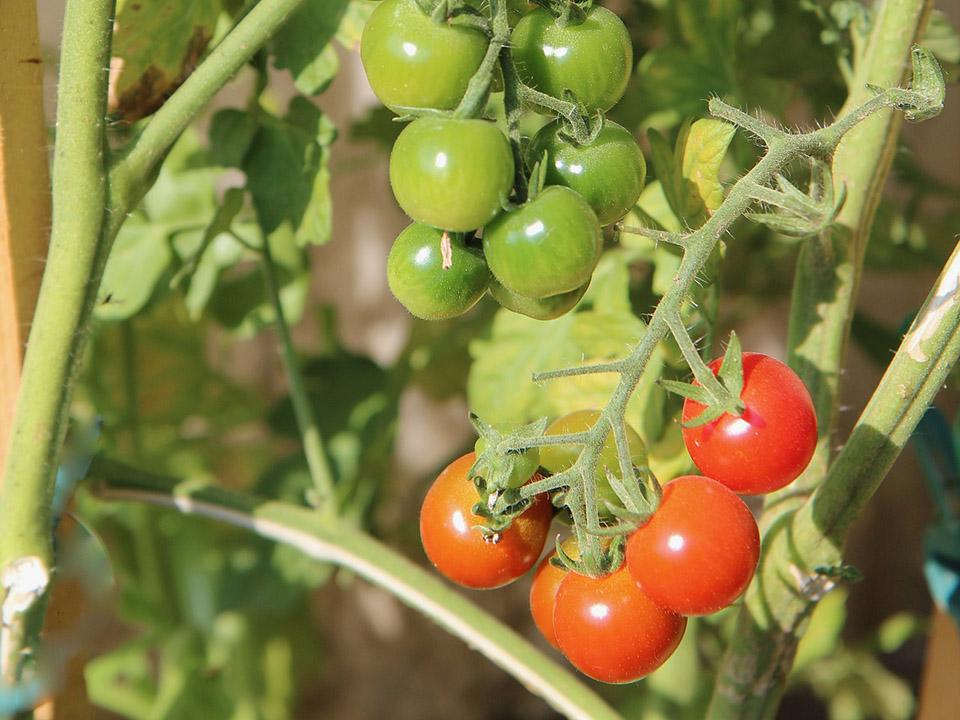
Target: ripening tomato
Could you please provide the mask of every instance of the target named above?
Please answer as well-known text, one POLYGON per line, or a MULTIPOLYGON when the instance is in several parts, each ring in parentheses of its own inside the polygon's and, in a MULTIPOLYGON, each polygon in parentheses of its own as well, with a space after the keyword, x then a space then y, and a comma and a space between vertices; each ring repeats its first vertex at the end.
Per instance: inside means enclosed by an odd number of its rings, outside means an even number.
POLYGON ((635 205, 643 189, 646 175, 646 164, 642 153, 631 133, 621 126, 606 119, 598 135, 586 144, 579 145, 563 134, 563 124, 556 120, 542 128, 533 139, 529 151, 530 165, 547 155, 546 183, 550 185, 563 185, 579 193, 589 204, 596 214, 602 227, 622 219, 635 205))
MULTIPOLYGON (((560 583, 569 571, 564 568, 558 567, 551 562, 558 554, 554 551, 544 558, 538 566, 534 574, 529 597, 532 617, 538 629, 547 641, 554 647, 559 649, 554 626, 553 616, 555 608, 557 590, 560 583)), ((562 542, 563 551, 571 558, 575 560, 579 560, 579 552, 575 538, 570 537, 562 542)))
POLYGON ((626 568, 622 568, 601 578, 593 578, 570 572, 561 580, 557 593, 553 620, 559 648, 575 667, 588 676, 607 683, 625 683, 638 680, 661 666, 679 645, 686 627, 686 618, 657 605, 643 593, 626 568))
POLYGON ((539 8, 524 16, 518 23, 511 37, 511 52, 520 79, 536 89, 557 98, 562 98, 565 89, 572 91, 577 100, 590 112, 610 109, 624 94, 632 71, 633 53, 629 32, 617 15, 604 7, 594 5, 586 14, 585 22, 563 24, 546 9, 539 8))
MULTIPOLYGON (((597 497, 601 510, 604 511, 604 502, 608 501, 617 505, 623 504, 610 485, 606 475, 608 470, 617 477, 621 477, 619 456, 612 430, 607 436, 598 458, 596 478, 597 497)), ((542 466, 552 474, 556 474, 570 468, 578 459, 582 450, 581 445, 547 445, 540 448, 540 461, 542 466)), ((580 410, 557 418, 547 428, 545 435, 561 435, 588 431, 595 425, 600 416, 600 410, 580 410)), ((628 424, 626 430, 630 460, 636 466, 643 466, 647 464, 647 456, 645 444, 637 432, 628 424)))
POLYGON ((602 234, 596 216, 585 200, 569 188, 558 186, 546 187, 537 197, 515 210, 502 213, 486 226, 483 237, 484 253, 492 273, 500 284, 515 294, 534 299, 543 298, 573 291, 588 283, 602 251, 602 234))
POLYGON ((391 152, 389 172, 391 185, 400 207, 416 221, 449 231, 467 231, 476 229, 493 219, 511 193, 514 177, 513 155, 508 140, 493 122, 474 119, 453 119, 427 116, 414 120, 400 133, 391 152))
POLYGON ((495 541, 485 539, 483 534, 476 526, 483 524, 483 519, 473 514, 472 508, 479 500, 478 493, 468 473, 477 457, 471 452, 457 459, 441 472, 425 496, 420 515, 420 535, 425 552, 438 571, 454 582, 470 588, 483 589, 500 587, 517 579, 534 565, 542 552, 552 518, 552 506, 547 496, 538 496, 526 511, 516 518, 508 529, 500 533, 495 541))
POLYGON ((448 236, 450 250, 449 265, 444 266, 442 245, 444 232, 420 223, 414 223, 401 232, 394 242, 387 260, 387 279, 391 291, 410 313, 422 319, 433 320, 452 318, 467 312, 482 297, 488 286, 490 274, 481 252, 465 245, 462 239, 455 234, 448 236))
POLYGON ((361 59, 371 87, 379 100, 399 113, 406 108, 430 108, 450 110, 457 106, 465 93, 470 80, 480 66, 488 45, 488 38, 479 29, 446 23, 436 23, 418 7, 416 0, 384 0, 374 11, 365 25, 361 40, 361 59))
MULTIPOLYGON (((744 386, 740 397, 746 408, 740 416, 726 414, 702 426, 683 428, 684 441, 692 459, 702 473, 741 494, 764 494, 782 488, 798 477, 806 467, 814 452, 817 440, 817 420, 811 397, 797 374, 785 364, 764 354, 743 353, 744 386)), ((704 410, 704 405, 687 399, 683 408, 683 422, 691 421, 704 410)), ((708 365, 714 373, 718 371, 723 359, 717 358, 708 365)))
POLYGON ((728 606, 744 591, 751 581, 759 559, 760 539, 757 525, 749 509, 739 497, 725 486, 709 478, 700 476, 682 476, 664 485, 660 506, 650 519, 632 534, 627 543, 627 565, 630 573, 647 596, 662 607, 682 615, 707 615, 728 606))

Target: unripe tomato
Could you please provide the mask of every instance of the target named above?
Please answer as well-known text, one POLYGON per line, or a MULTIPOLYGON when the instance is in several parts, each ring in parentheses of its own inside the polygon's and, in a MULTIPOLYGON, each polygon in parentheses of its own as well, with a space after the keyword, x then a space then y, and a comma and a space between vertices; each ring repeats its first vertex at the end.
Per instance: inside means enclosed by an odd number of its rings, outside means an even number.
POLYGON ((474 230, 493 219, 511 192, 514 176, 514 162, 509 142, 495 124, 482 120, 421 117, 409 124, 397 138, 390 157, 390 182, 399 205, 414 220, 439 228, 454 231, 474 230))
POLYGON ((548 155, 546 178, 547 184, 567 186, 579 193, 590 205, 603 227, 621 219, 634 207, 644 186, 646 174, 646 165, 642 152, 631 134, 623 127, 607 119, 597 137, 587 144, 578 145, 562 134, 563 126, 559 121, 552 122, 541 129, 533 139, 529 155, 531 164, 542 159, 544 152, 548 155))
POLYGON ((589 286, 589 281, 584 285, 569 292, 538 299, 524 297, 508 290, 495 280, 492 280, 489 287, 489 293, 500 305, 514 312, 542 321, 554 319, 567 313, 576 305, 586 292, 589 286))
MULTIPOLYGON (((607 435, 598 460, 596 477, 597 497, 600 508, 604 509, 604 500, 618 505, 623 505, 610 485, 606 474, 608 470, 617 477, 621 477, 619 457, 612 429, 607 435)), ((583 448, 579 445, 546 445, 540 448, 540 461, 543 468, 554 474, 567 470, 576 462, 583 448)), ((588 431, 595 425, 600 416, 600 410, 579 410, 556 419, 547 428, 545 435, 560 435, 588 431)), ((634 429, 627 424, 626 431, 631 462, 636 466, 643 466, 647 464, 646 448, 644 442, 634 429)))
POLYGON ((553 620, 557 640, 562 652, 578 670, 599 681, 610 683, 625 683, 637 680, 654 671, 664 663, 679 645, 686 627, 686 618, 661 608, 645 595, 623 566, 615 572, 600 578, 593 578, 570 572, 561 580, 557 593, 553 620))
POLYGON ((383 104, 398 112, 405 108, 431 108, 449 110, 455 108, 463 97, 470 80, 479 67, 487 49, 488 39, 478 29, 444 23, 437 24, 419 8, 415 0, 384 0, 374 11, 365 25, 361 40, 361 59, 372 89, 383 104))
MULTIPOLYGON (((702 473, 741 494, 765 494, 786 486, 803 472, 813 455, 817 440, 817 420, 811 397, 797 374, 785 364, 769 356, 757 353, 743 353, 744 386, 740 398, 746 408, 740 416, 726 414, 703 426, 683 428, 683 438, 691 457, 702 473)), ((700 414, 705 406, 688 399, 683 404, 683 422, 690 421, 700 414)), ((718 371, 723 359, 717 358, 708 365, 714 373, 718 371)))
POLYGON ((739 497, 722 484, 703 476, 682 476, 665 485, 659 507, 650 519, 632 534, 627 543, 627 565, 630 573, 647 596, 662 607, 683 615, 707 615, 728 606, 747 589, 756 568, 760 551, 760 539, 757 525, 749 509, 739 497))
POLYGON ((517 579, 534 565, 542 552, 552 518, 552 506, 547 496, 538 496, 524 512, 494 541, 488 541, 477 527, 485 521, 471 511, 479 499, 476 488, 468 475, 476 456, 471 452, 457 459, 441 472, 425 496, 420 513, 420 535, 425 552, 438 571, 454 582, 470 588, 483 589, 500 587, 517 579))
POLYGON ((537 90, 561 99, 566 88, 572 91, 578 101, 590 111, 606 111, 619 101, 625 92, 632 71, 633 55, 629 32, 617 15, 603 7, 595 5, 587 11, 584 23, 562 26, 549 11, 539 8, 524 16, 516 26, 511 39, 511 51, 520 79, 537 90))
POLYGON ((455 236, 448 236, 451 250, 449 267, 443 268, 442 245, 443 231, 415 222, 401 232, 394 242, 388 257, 387 268, 388 284, 395 297, 415 316, 429 320, 447 319, 463 314, 477 303, 487 289, 490 273, 480 252, 464 245, 462 240, 455 236))
MULTIPOLYGON (((511 464, 508 484, 508 488, 517 488, 527 483, 540 467, 539 458, 539 448, 533 447, 521 452, 512 452, 507 455, 511 464)), ((479 457, 487 448, 487 440, 481 436, 475 443, 475 452, 479 457)))
POLYGON ((514 211, 502 213, 485 227, 483 239, 484 253, 490 268, 499 283, 512 292, 528 298, 542 298, 573 291, 588 283, 602 251, 602 235, 596 216, 583 198, 568 188, 553 186, 546 188, 535 198, 514 211))

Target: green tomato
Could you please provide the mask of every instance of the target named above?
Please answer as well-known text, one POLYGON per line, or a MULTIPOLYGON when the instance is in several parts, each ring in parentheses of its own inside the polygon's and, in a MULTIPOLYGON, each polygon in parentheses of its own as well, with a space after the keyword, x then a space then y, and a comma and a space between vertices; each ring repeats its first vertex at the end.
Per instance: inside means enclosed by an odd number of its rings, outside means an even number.
POLYGON ((573 291, 588 283, 602 250, 602 235, 596 216, 585 200, 575 192, 561 185, 546 188, 534 199, 515 210, 503 213, 485 227, 483 241, 484 253, 495 278, 507 289, 523 297, 538 299, 573 291))
POLYGON ((642 152, 630 132, 616 123, 606 120, 597 137, 585 145, 578 145, 564 134, 562 122, 555 121, 542 128, 532 141, 529 155, 531 163, 538 161, 547 153, 546 184, 551 185, 563 185, 576 191, 591 205, 602 227, 622 219, 636 204, 644 185, 646 173, 646 165, 642 152))
POLYGON ((453 109, 459 104, 473 75, 480 66, 488 45, 488 38, 477 29, 443 23, 438 24, 420 10, 415 0, 384 0, 374 11, 365 25, 361 40, 361 58, 370 86, 382 103, 397 112, 415 108, 453 109))
MULTIPOLYGON (((509 469, 509 477, 506 487, 517 488, 527 483, 540 468, 539 449, 535 447, 519 452, 509 452, 504 458, 509 469)), ((479 438, 475 444, 475 452, 479 458, 487 448, 488 444, 486 438, 479 438)))
MULTIPOLYGON (((608 470, 617 477, 621 477, 619 457, 612 431, 607 434, 598 459, 596 476, 597 494, 602 510, 604 500, 619 505, 623 505, 607 480, 606 471, 608 470)), ((540 448, 540 464, 553 475, 568 469, 577 461, 583 448, 579 445, 547 445, 540 448)), ((580 410, 558 418, 547 428, 545 435, 558 435, 583 432, 590 430, 601 416, 598 410, 580 410)), ((633 428, 626 424, 626 430, 630 459, 634 466, 647 466, 647 455, 644 442, 633 428)))
POLYGON ((390 179, 396 199, 403 210, 416 221, 447 230, 458 231, 474 230, 492 220, 509 196, 514 178, 514 162, 509 142, 495 124, 483 120, 422 117, 413 121, 401 132, 394 145, 390 159, 390 179))
POLYGON ((512 292, 503 287, 500 283, 492 279, 489 288, 489 293, 502 307, 537 320, 545 321, 557 318, 569 312, 581 299, 589 286, 589 282, 580 287, 568 292, 539 299, 525 297, 512 292))
POLYGON ((464 245, 463 241, 455 235, 450 236, 450 265, 444 269, 442 247, 443 231, 421 224, 416 223, 407 227, 396 239, 388 256, 387 269, 388 284, 395 297, 415 316, 429 320, 447 319, 463 314, 477 303, 487 289, 490 273, 481 253, 464 245))
POLYGON ((600 6, 595 6, 586 12, 586 20, 579 24, 561 25, 548 10, 540 8, 524 16, 517 25, 512 35, 511 50, 520 79, 534 88, 557 98, 562 98, 566 88, 590 111, 606 111, 619 101, 625 92, 631 74, 633 59, 632 43, 626 27, 616 14, 600 6))

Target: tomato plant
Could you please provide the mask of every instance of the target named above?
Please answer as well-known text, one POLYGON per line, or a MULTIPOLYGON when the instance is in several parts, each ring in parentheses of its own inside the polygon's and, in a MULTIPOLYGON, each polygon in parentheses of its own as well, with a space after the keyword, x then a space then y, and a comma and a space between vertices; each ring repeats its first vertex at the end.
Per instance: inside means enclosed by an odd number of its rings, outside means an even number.
POLYGON ((670 656, 682 639, 687 619, 658 606, 640 590, 628 571, 624 568, 606 576, 594 578, 569 572, 557 589, 553 621, 557 640, 561 651, 581 672, 603 682, 614 683, 632 682, 654 671, 670 656))
POLYGON ((504 531, 490 536, 479 529, 484 520, 471 510, 480 499, 468 472, 477 457, 469 452, 452 463, 441 472, 426 495, 420 511, 420 534, 425 552, 437 569, 450 579, 466 587, 486 589, 500 587, 514 581, 533 567, 543 550, 552 516, 552 509, 546 498, 539 497, 504 531))
MULTIPOLYGON (((772 492, 794 481, 805 468, 813 455, 817 440, 817 420, 810 395, 800 379, 788 366, 768 356, 756 353, 745 353, 743 357, 743 389, 740 397, 745 409, 738 415, 727 413, 712 422, 684 429, 684 440, 693 460, 701 471, 738 493, 755 494, 772 492)), ((685 422, 693 420, 705 407, 689 399, 684 405, 683 417, 685 422)), ((709 364, 714 371, 720 367, 719 359, 709 364)))
POLYGON ((941 112, 960 59, 960 34, 924 0, 725 3, 570 0, 165 0, 161 4, 125 0, 2 1, 0 8, 0 717, 236 717, 418 716, 464 706, 463 688, 484 699, 478 718, 519 712, 610 720, 626 716, 756 720, 780 715, 907 718, 958 706, 932 680, 957 671, 918 642, 955 639, 959 453, 937 397, 954 406, 959 337, 957 144, 935 124, 900 132, 941 112), (479 596, 454 586, 500 587, 537 566, 555 516, 568 538, 532 574, 530 592, 479 596), (915 468, 894 463, 912 437, 935 511, 926 529, 917 510, 927 505, 915 468), (404 667, 403 702, 382 679, 404 667), (529 642, 537 627, 568 661, 529 642), (654 672, 649 682, 612 691, 595 682, 626 683, 654 672), (552 708, 530 706, 529 690, 552 708))
POLYGON ((627 563, 630 573, 647 596, 660 606, 682 615, 701 615, 713 613, 728 606, 741 595, 751 581, 759 558, 760 538, 755 520, 744 502, 723 485, 705 477, 684 475, 665 484, 659 506, 651 518, 631 535, 627 547, 627 563))

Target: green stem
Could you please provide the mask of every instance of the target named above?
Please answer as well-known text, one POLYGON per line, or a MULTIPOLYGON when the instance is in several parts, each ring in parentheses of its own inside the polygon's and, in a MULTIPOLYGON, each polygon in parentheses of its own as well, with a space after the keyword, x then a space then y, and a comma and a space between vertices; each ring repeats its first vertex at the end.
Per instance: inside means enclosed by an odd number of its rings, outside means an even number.
POLYGON ((900 453, 960 355, 960 245, 954 251, 844 447, 819 487, 795 514, 780 515, 765 536, 765 555, 737 622, 737 629, 720 669, 708 718, 770 718, 775 714, 802 630, 816 602, 836 584, 832 578, 818 573, 816 568, 840 566, 843 542, 849 526, 869 500, 900 453))
POLYGON ((317 493, 318 508, 328 517, 337 514, 336 491, 333 475, 327 457, 322 436, 314 414, 288 324, 285 318, 268 236, 264 234, 262 265, 268 294, 274 309, 276 329, 279 337, 283 361, 290 388, 290 394, 310 474, 317 493))
POLYGON ((315 512, 291 504, 259 499, 207 485, 202 487, 136 470, 103 458, 96 458, 89 475, 102 481, 96 492, 103 498, 144 502, 175 508, 183 513, 211 518, 250 530, 260 536, 295 547, 315 559, 340 565, 382 588, 478 650, 565 716, 582 720, 617 720, 620 716, 582 682, 538 650, 520 635, 481 609, 435 576, 364 533, 335 519, 319 518, 315 512))
MULTIPOLYGON (((53 164, 53 210, 50 249, 25 358, 0 497, 0 572, 16 561, 31 558, 48 576, 53 566, 51 506, 54 476, 64 435, 73 376, 84 345, 86 323, 96 299, 97 284, 91 282, 102 248, 101 237, 107 193, 104 125, 114 0, 69 0, 65 12, 57 120, 58 131, 53 164)), ((15 638, 0 649, 0 657, 15 657, 33 641, 27 634, 15 630, 5 637, 15 638)), ((3 621, 23 626, 29 606, 3 621)), ((18 592, 14 586, 4 599, 4 615, 18 592)), ((15 675, 22 663, 2 663, 15 675)))

